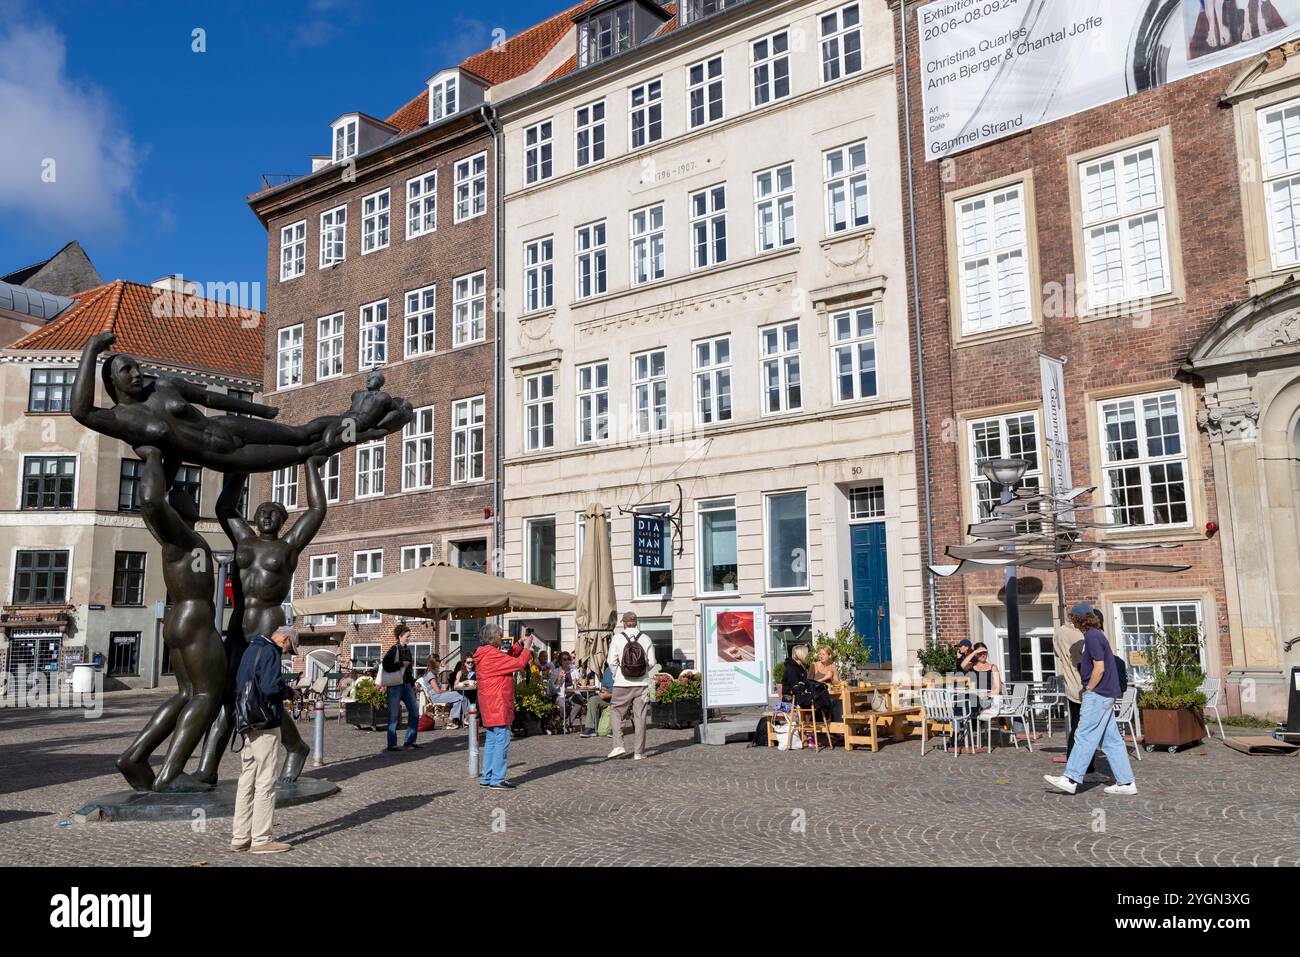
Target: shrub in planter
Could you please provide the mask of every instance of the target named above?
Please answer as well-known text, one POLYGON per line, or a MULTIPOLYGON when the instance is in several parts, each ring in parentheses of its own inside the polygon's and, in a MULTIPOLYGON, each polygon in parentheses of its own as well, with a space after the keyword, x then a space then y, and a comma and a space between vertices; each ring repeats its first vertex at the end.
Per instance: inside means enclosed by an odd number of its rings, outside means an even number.
POLYGON ((699 673, 689 673, 678 679, 662 683, 656 681, 656 695, 651 704, 651 721, 656 727, 677 728, 687 728, 703 721, 701 694, 703 690, 699 673))
POLYGON ((546 688, 546 684, 539 674, 530 672, 526 680, 515 685, 515 701, 516 719, 514 727, 526 733, 538 733, 541 729, 556 713, 556 706, 546 688))
POLYGON ((959 666, 959 660, 955 646, 942 642, 928 645, 924 648, 918 650, 917 655, 926 673, 933 672, 943 675, 956 673, 959 666))
MULTIPOLYGON (((386 689, 376 685, 372 678, 366 677, 356 681, 354 693, 355 701, 345 703, 345 720, 359 728, 374 730, 388 727, 388 702, 386 689)), ((399 714, 399 728, 405 723, 399 714)))
POLYGON ((1196 628, 1178 628, 1167 630, 1157 628, 1143 654, 1151 677, 1150 686, 1139 694, 1144 741, 1149 751, 1158 746, 1166 746, 1171 750, 1203 740, 1206 732, 1202 710, 1207 698, 1198 688, 1204 680, 1199 661, 1199 652, 1204 643, 1204 636, 1196 628))

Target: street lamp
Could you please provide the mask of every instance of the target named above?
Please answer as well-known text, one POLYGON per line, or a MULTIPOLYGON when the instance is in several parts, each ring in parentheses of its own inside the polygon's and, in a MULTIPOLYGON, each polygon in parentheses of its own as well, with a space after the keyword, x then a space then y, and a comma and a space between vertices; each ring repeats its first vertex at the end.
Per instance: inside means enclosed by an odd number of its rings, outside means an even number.
MULTIPOLYGON (((1020 632, 1018 598, 1018 584, 1015 562, 1015 546, 1013 541, 1007 546, 1013 561, 1004 568, 1004 602, 1006 610, 1009 666, 1009 681, 1016 682, 1022 680, 1020 648, 1020 632)), ((988 459, 979 463, 979 471, 984 478, 1000 487, 1000 501, 1004 506, 1013 500, 1015 486, 1020 482, 1029 466, 1028 460, 1015 458, 988 459)))

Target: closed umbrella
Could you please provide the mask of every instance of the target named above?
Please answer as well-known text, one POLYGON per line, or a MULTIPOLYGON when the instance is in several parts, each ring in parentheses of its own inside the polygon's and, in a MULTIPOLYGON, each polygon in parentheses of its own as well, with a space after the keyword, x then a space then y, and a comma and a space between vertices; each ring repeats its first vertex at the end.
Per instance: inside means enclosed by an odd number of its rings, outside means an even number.
POLYGON ((617 614, 608 522, 604 507, 593 503, 586 510, 584 551, 577 590, 576 613, 577 638, 574 655, 585 671, 595 672, 598 681, 603 673, 617 614))

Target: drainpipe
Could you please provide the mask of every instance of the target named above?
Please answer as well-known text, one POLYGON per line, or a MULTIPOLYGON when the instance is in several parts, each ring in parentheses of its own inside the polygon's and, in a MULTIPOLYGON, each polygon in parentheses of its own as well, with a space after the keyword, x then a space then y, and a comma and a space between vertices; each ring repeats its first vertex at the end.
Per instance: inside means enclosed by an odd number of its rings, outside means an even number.
POLYGON ((503 149, 503 134, 493 105, 485 104, 480 107, 480 115, 493 137, 493 167, 494 185, 493 208, 493 319, 494 325, 493 348, 493 512, 492 533, 493 537, 492 570, 499 578, 504 576, 503 560, 504 546, 503 486, 504 470, 502 459, 503 410, 503 295, 503 254, 504 244, 503 203, 504 168, 503 149))
POLYGON ((908 61, 907 22, 907 0, 899 0, 899 24, 903 73, 903 102, 905 147, 907 160, 908 225, 912 281, 915 344, 918 374, 918 395, 924 479, 923 483, 926 535, 926 563, 925 576, 927 586, 931 644, 937 643, 937 604, 934 574, 929 570, 934 561, 932 505, 926 391, 923 350, 922 313, 919 273, 920 269, 917 239, 915 187, 914 183, 910 101, 910 71, 908 61))

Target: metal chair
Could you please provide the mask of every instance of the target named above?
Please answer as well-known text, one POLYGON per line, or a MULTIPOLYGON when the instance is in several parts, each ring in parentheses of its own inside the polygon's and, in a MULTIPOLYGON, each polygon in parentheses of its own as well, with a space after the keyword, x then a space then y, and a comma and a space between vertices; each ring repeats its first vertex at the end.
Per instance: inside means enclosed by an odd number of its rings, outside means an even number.
POLYGON ((1198 689, 1206 696, 1205 710, 1213 710, 1218 726, 1221 740, 1225 739, 1219 708, 1219 701, 1221 693, 1221 679, 1216 677, 1206 677, 1198 689))
MULTIPOLYGON (((958 715, 952 694, 948 688, 923 688, 921 692, 922 712, 922 731, 921 756, 926 755, 929 731, 932 724, 951 730, 954 745, 960 733, 966 735, 968 746, 972 746, 971 741, 972 723, 968 715, 958 715)), ((945 740, 944 751, 948 750, 949 733, 942 732, 945 740)))
MULTIPOLYGON (((1031 736, 1034 732, 1033 715, 1029 707, 1029 697, 1030 687, 1028 683, 1021 682, 1008 685, 1008 694, 1002 696, 998 708, 982 710, 979 715, 979 721, 988 721, 989 741, 989 750, 992 751, 993 725, 994 720, 1005 720, 1008 724, 1007 731, 1011 736, 1017 751, 1019 743, 1014 721, 1019 720, 1022 728, 1029 727, 1031 736)), ((1032 753, 1032 737, 1027 736, 1026 742, 1032 753)))
POLYGON ((1114 709, 1117 726, 1129 725, 1129 734, 1133 739, 1134 754, 1141 761, 1141 731, 1137 705, 1138 689, 1136 685, 1131 685, 1115 703, 1114 709))

